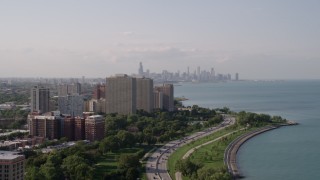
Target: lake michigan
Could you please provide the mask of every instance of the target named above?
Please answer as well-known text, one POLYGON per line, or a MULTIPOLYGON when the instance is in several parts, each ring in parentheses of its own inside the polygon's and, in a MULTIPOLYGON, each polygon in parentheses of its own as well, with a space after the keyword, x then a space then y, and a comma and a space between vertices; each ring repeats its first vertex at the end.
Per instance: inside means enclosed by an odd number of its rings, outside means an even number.
POLYGON ((286 119, 301 123, 297 126, 283 127, 260 135, 253 138, 246 142, 240 149, 238 153, 238 165, 246 180, 251 180, 256 179, 260 180, 281 179, 297 180, 306 179, 320 179, 320 85, 320 80, 290 80, 286 81, 239 81, 220 83, 184 83, 175 87, 175 97, 184 96, 190 100, 182 102, 186 106, 196 104, 203 107, 214 108, 228 107, 233 111, 247 111, 275 115, 279 115, 286 119))

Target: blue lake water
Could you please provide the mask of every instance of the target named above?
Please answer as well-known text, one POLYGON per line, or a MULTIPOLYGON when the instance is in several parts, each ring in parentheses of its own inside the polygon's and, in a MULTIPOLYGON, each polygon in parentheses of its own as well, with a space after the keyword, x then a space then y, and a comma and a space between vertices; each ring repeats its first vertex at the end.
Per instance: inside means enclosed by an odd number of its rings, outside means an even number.
POLYGON ((238 153, 238 164, 242 173, 247 180, 256 179, 262 180, 279 179, 301 180, 302 179, 320 179, 320 85, 320 80, 307 80, 303 81, 245 81, 221 83, 184 83, 179 86, 175 86, 175 97, 184 96, 190 100, 183 102, 186 106, 196 104, 203 107, 215 108, 227 106, 234 111, 248 111, 260 113, 265 113, 273 115, 279 115, 287 119, 300 123, 300 125, 280 128, 255 137, 244 144, 240 149, 238 153))

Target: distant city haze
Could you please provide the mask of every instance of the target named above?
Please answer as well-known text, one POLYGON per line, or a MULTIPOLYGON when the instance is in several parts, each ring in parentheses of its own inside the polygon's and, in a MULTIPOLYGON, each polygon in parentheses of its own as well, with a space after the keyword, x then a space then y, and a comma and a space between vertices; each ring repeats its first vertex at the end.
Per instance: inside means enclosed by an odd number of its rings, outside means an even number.
POLYGON ((210 71, 213 67, 215 72, 223 74, 228 73, 232 74, 239 73, 242 79, 320 79, 320 1, 314 0, 253 1, 248 0, 238 1, 220 1, 210 0, 194 1, 190 0, 160 1, 141 0, 137 1, 98 1, 76 0, 65 1, 61 0, 53 1, 30 0, 26 1, 0 1, 0 77, 104 77, 122 73, 129 74, 133 73, 138 74, 139 62, 143 63, 144 69, 159 73, 165 70, 172 72, 186 72, 188 67, 192 73, 200 66, 202 70, 210 71))

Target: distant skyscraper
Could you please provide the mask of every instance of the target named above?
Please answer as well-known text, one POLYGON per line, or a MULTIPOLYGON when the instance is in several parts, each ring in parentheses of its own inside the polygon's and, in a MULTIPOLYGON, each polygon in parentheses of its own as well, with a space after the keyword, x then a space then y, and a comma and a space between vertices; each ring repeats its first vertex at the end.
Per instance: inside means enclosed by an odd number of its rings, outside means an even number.
POLYGON ((200 66, 198 66, 197 69, 197 80, 200 80, 201 79, 201 75, 200 66))
POLYGON ((110 77, 106 79, 106 113, 131 114, 136 112, 136 78, 130 77, 126 75, 118 75, 114 77, 110 77))
POLYGON ((141 61, 139 64, 139 72, 138 70, 139 75, 143 75, 143 66, 141 61))
POLYGON ((49 111, 49 106, 50 90, 47 88, 36 86, 34 86, 31 90, 31 112, 35 112, 44 113, 49 111))
POLYGON ((174 89, 173 84, 163 84, 163 86, 157 86, 153 89, 155 89, 155 92, 161 92, 162 94, 163 99, 162 103, 163 105, 163 109, 165 109, 169 111, 174 111, 174 89))
POLYGON ((210 77, 211 75, 211 80, 215 80, 215 72, 214 68, 211 68, 210 77))
POLYGON ((235 80, 238 81, 239 79, 239 73, 236 73, 235 76, 235 80))

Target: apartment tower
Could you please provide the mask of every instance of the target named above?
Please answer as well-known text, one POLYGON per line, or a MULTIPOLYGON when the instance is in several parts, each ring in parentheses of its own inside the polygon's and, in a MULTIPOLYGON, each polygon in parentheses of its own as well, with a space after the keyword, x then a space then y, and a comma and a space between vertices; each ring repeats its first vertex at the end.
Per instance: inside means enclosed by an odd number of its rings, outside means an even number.
POLYGON ((139 110, 143 110, 150 113, 151 112, 152 112, 154 107, 153 88, 153 80, 148 78, 144 78, 136 78, 136 89, 137 87, 136 94, 136 109, 139 110))
MULTIPOLYGON (((174 89, 173 84, 164 84, 161 86, 157 86, 154 88, 155 92, 161 92, 162 94, 162 101, 163 109, 170 111, 174 111, 174 89)), ((155 106, 157 106, 156 104, 155 106)))
POLYGON ((106 113, 132 114, 136 112, 136 78, 131 77, 126 75, 115 75, 117 76, 107 78, 106 81, 106 113))
POLYGON ((50 90, 47 88, 36 86, 34 86, 31 90, 31 112, 35 112, 44 113, 49 111, 49 106, 50 90))

